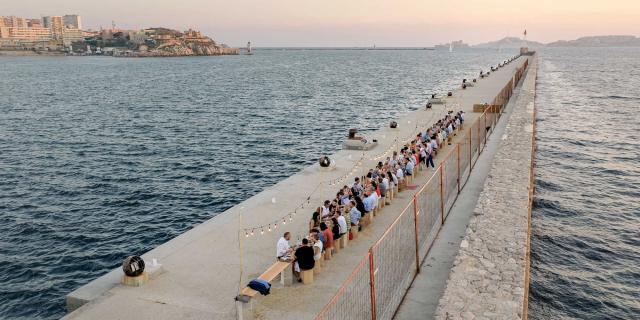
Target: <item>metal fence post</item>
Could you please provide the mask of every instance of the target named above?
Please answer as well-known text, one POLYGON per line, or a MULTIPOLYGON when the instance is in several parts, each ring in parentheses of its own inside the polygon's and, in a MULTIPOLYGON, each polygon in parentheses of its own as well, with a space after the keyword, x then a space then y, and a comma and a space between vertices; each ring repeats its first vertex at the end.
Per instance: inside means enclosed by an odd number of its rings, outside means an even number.
POLYGON ((444 222, 444 187, 443 183, 444 161, 443 161, 440 166, 440 188, 441 208, 441 223, 443 226, 444 222))
POLYGON ((470 175, 472 167, 473 167, 473 163, 472 145, 472 129, 470 129, 469 132, 469 171, 470 171, 469 175, 470 175))
POLYGON ((416 256, 416 274, 420 273, 420 264, 419 245, 419 230, 418 223, 419 225, 418 214, 419 214, 417 206, 417 195, 418 197, 417 193, 413 198, 414 212, 414 218, 415 234, 416 256))
POLYGON ((377 319, 376 310, 376 300, 375 277, 375 269, 373 252, 373 248, 369 248, 369 255, 370 277, 370 286, 371 302, 371 306, 372 320, 376 320, 377 319))
MULTIPOLYGON (((484 139, 483 139, 485 146, 486 144, 487 131, 486 128, 486 122, 487 114, 485 110, 484 117, 484 139)), ((484 150, 484 146, 483 144, 483 148, 484 150)))
POLYGON ((458 194, 459 194, 461 189, 460 164, 460 143, 458 143, 457 146, 457 174, 458 194))

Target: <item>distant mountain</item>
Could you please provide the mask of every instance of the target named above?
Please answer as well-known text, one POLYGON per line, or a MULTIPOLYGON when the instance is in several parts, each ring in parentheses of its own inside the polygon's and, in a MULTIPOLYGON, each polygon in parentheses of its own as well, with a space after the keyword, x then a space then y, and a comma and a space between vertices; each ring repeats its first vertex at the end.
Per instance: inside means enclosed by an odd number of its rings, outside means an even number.
POLYGON ((554 42, 547 44, 547 46, 552 47, 640 47, 640 38, 634 36, 624 35, 612 35, 608 36, 597 36, 583 37, 573 40, 568 41, 562 40, 554 42))
POLYGON ((475 48, 519 48, 525 46, 532 48, 542 47, 545 46, 544 44, 539 42, 526 40, 526 41, 516 37, 507 37, 496 41, 478 44, 473 46, 475 48))

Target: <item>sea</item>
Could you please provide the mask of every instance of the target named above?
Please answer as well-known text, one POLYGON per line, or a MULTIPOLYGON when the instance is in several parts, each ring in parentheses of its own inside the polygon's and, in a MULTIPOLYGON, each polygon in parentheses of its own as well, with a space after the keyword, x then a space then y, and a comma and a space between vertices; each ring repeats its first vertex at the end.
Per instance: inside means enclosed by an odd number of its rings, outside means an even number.
POLYGON ((531 275, 529 302, 529 319, 640 319, 640 48, 555 48, 540 50, 536 104, 537 114, 535 169, 535 196, 532 214, 531 275))
MULTIPOLYGON (((100 57, 0 57, 0 319, 56 319, 65 315, 65 294, 119 266, 128 255, 144 253, 225 210, 337 150, 350 128, 358 128, 365 133, 387 125, 402 114, 422 107, 431 93, 444 94, 461 82, 518 53, 514 50, 472 49, 449 51, 409 50, 298 50, 272 48, 254 50, 254 55, 139 59, 100 57)), ((531 319, 630 319, 640 314, 639 194, 639 88, 639 49, 553 49, 540 50, 536 171, 536 195, 533 220, 531 292, 529 301, 531 319)))
POLYGON ((127 256, 142 254, 317 161, 320 156, 338 151, 350 128, 359 128, 363 133, 383 127, 406 112, 422 108, 431 93, 443 95, 479 73, 517 54, 517 50, 457 50, 453 52, 422 50, 327 50, 255 49, 253 55, 165 58, 59 57, 0 57, 0 319, 56 319, 65 315, 65 295, 119 266, 127 256))

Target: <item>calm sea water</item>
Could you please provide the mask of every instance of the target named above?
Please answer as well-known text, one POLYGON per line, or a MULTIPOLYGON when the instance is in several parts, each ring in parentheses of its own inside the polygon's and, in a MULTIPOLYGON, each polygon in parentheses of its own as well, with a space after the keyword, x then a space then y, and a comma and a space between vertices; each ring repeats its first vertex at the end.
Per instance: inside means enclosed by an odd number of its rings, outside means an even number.
POLYGON ((64 295, 118 266, 127 255, 144 253, 314 162, 320 155, 336 151, 349 128, 377 129, 404 112, 421 107, 431 92, 443 93, 483 69, 514 55, 515 51, 473 50, 450 52, 436 51, 301 51, 259 50, 252 56, 139 59, 91 57, 55 58, 0 58, 0 318, 53 319, 64 315, 64 295))
POLYGON ((531 319, 640 319, 640 48, 595 49, 565 49, 543 50, 541 56, 537 98, 538 120, 537 126, 536 189, 533 214, 532 260, 529 314, 531 319))

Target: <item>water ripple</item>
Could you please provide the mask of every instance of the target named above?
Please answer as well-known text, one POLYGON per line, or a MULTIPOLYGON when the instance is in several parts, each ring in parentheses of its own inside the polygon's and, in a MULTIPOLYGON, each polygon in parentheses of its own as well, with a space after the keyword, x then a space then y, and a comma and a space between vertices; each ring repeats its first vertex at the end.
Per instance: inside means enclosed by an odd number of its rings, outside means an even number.
POLYGON ((640 204, 640 143, 638 138, 638 97, 630 96, 629 92, 636 92, 640 82, 631 81, 633 69, 628 63, 639 60, 627 58, 640 56, 638 48, 616 49, 544 49, 541 55, 537 100, 538 110, 536 168, 536 191, 532 216, 531 282, 529 302, 529 319, 636 319, 640 313, 640 204), (607 64, 599 63, 606 56, 607 64))

